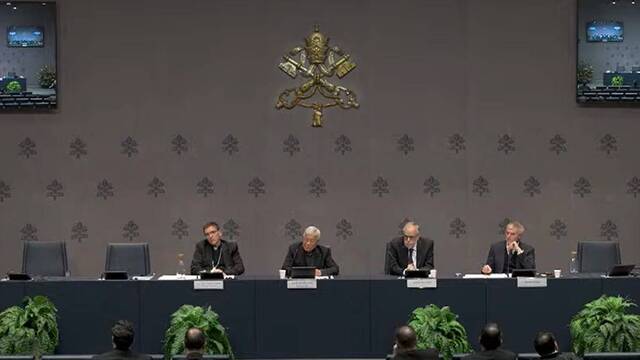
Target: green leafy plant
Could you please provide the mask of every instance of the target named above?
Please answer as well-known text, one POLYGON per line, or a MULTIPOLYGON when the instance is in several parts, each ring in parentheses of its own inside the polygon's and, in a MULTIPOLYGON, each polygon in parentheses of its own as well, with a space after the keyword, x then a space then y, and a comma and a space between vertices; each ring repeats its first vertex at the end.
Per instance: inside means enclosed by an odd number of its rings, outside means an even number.
POLYGON ((580 85, 585 85, 591 82, 593 77, 593 67, 585 62, 581 61, 578 66, 577 71, 576 78, 577 76, 577 83, 580 85))
POLYGON ((570 324, 573 351, 581 356, 587 352, 635 352, 640 351, 640 316, 627 313, 630 308, 637 305, 621 297, 603 296, 587 304, 580 312, 574 316, 570 324))
POLYGON ((39 74, 39 85, 43 88, 51 88, 55 82, 56 78, 56 72, 50 67, 46 65, 40 69, 39 74))
POLYGON ((232 360, 234 357, 226 330, 220 323, 218 314, 212 311, 210 307, 205 308, 197 306, 188 305, 184 305, 171 315, 171 319, 169 327, 165 332, 164 347, 165 358, 170 359, 177 354, 182 354, 184 351, 184 337, 188 329, 193 327, 201 329, 204 333, 206 338, 205 353, 210 354, 229 354, 232 360))
POLYGON ((457 321, 458 315, 452 312, 447 305, 441 308, 432 304, 422 308, 417 308, 413 311, 408 325, 412 327, 416 332, 417 336, 417 345, 418 349, 434 348, 438 349, 445 359, 450 360, 455 353, 466 353, 471 351, 471 347, 469 343, 465 328, 457 321))
POLYGON ((615 75, 617 76, 613 76, 611 80, 611 85, 614 86, 622 86, 624 82, 624 80, 623 76, 619 75, 615 75))
POLYGON ((18 93, 22 91, 22 87, 18 81, 14 80, 6 84, 5 89, 7 92, 12 93, 18 93))
POLYGON ((57 346, 59 341, 59 334, 56 316, 57 310, 55 306, 47 297, 41 296, 36 296, 32 298, 26 297, 24 301, 24 307, 16 306, 9 307, 0 313, 0 354, 12 355, 17 354, 32 354, 39 358, 43 354, 52 354, 57 346))

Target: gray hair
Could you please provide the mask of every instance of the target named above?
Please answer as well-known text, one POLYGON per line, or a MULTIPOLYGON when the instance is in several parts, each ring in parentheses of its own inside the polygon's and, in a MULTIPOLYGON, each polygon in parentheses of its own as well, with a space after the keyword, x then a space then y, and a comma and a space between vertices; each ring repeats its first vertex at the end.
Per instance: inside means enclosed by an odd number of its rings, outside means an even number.
POLYGON ((313 226, 308 226, 304 231, 303 236, 311 236, 315 238, 316 240, 320 239, 321 233, 319 229, 317 227, 313 226))
POLYGON ((520 222, 516 221, 511 221, 507 226, 507 227, 511 226, 517 229, 519 235, 523 234, 525 232, 525 228, 520 222))
POLYGON ((413 221, 407 221, 403 226, 402 230, 405 231, 407 227, 411 226, 415 227, 418 234, 420 233, 420 225, 413 221))

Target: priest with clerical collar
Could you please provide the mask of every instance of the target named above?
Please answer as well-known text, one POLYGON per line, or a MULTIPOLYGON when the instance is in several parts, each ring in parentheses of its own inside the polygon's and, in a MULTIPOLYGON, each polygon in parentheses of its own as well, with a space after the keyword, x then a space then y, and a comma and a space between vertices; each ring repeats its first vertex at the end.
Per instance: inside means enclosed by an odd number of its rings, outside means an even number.
POLYGON ((196 246, 191 265, 191 274, 196 275, 203 271, 216 272, 222 272, 226 275, 241 275, 244 271, 244 266, 239 251, 237 243, 233 242, 229 242, 222 239, 222 232, 218 224, 214 222, 209 222, 203 226, 203 232, 206 238, 198 242, 196 246))

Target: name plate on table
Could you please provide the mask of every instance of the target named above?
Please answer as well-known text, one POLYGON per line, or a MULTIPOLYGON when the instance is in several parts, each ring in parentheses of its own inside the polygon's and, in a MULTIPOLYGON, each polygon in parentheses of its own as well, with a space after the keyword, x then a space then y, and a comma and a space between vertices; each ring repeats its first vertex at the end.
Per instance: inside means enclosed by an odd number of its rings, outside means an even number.
POLYGON ((194 290, 223 290, 224 288, 224 281, 222 280, 194 280, 194 290))
POLYGON ((437 279, 435 278, 409 278, 411 279, 407 279, 407 288, 416 288, 420 289, 427 288, 436 288, 437 286, 437 279))
POLYGON ((518 277, 517 280, 517 287, 520 288, 540 288, 547 287, 547 278, 542 278, 522 277, 518 277))
POLYGON ((287 289, 316 289, 317 287, 317 280, 315 279, 288 279, 287 282, 287 289))

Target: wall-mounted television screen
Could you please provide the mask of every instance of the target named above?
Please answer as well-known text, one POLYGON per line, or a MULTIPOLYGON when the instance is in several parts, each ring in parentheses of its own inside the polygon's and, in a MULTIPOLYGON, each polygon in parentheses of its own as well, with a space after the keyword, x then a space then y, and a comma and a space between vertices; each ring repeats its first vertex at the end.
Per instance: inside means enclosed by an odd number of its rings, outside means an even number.
POLYGON ((9 26, 7 29, 7 43, 9 47, 44 47, 44 28, 41 26, 9 26))
POLYGON ((57 74, 57 32, 56 5, 55 1, 13 1, 0 3, 0 29, 6 30, 6 45, 0 44, 0 112, 7 111, 16 112, 50 111, 57 108, 58 87, 57 74))
POLYGON ((586 24, 586 38, 587 42, 623 42, 623 30, 624 32, 623 22, 619 21, 591 21, 586 24))
POLYGON ((640 106, 640 57, 638 56, 640 45, 631 25, 639 23, 640 15, 637 5, 630 1, 576 0, 577 8, 576 34, 577 38, 576 71, 576 101, 580 104, 590 105, 621 106, 640 106), (627 25, 627 33, 624 32, 624 25, 627 25))

